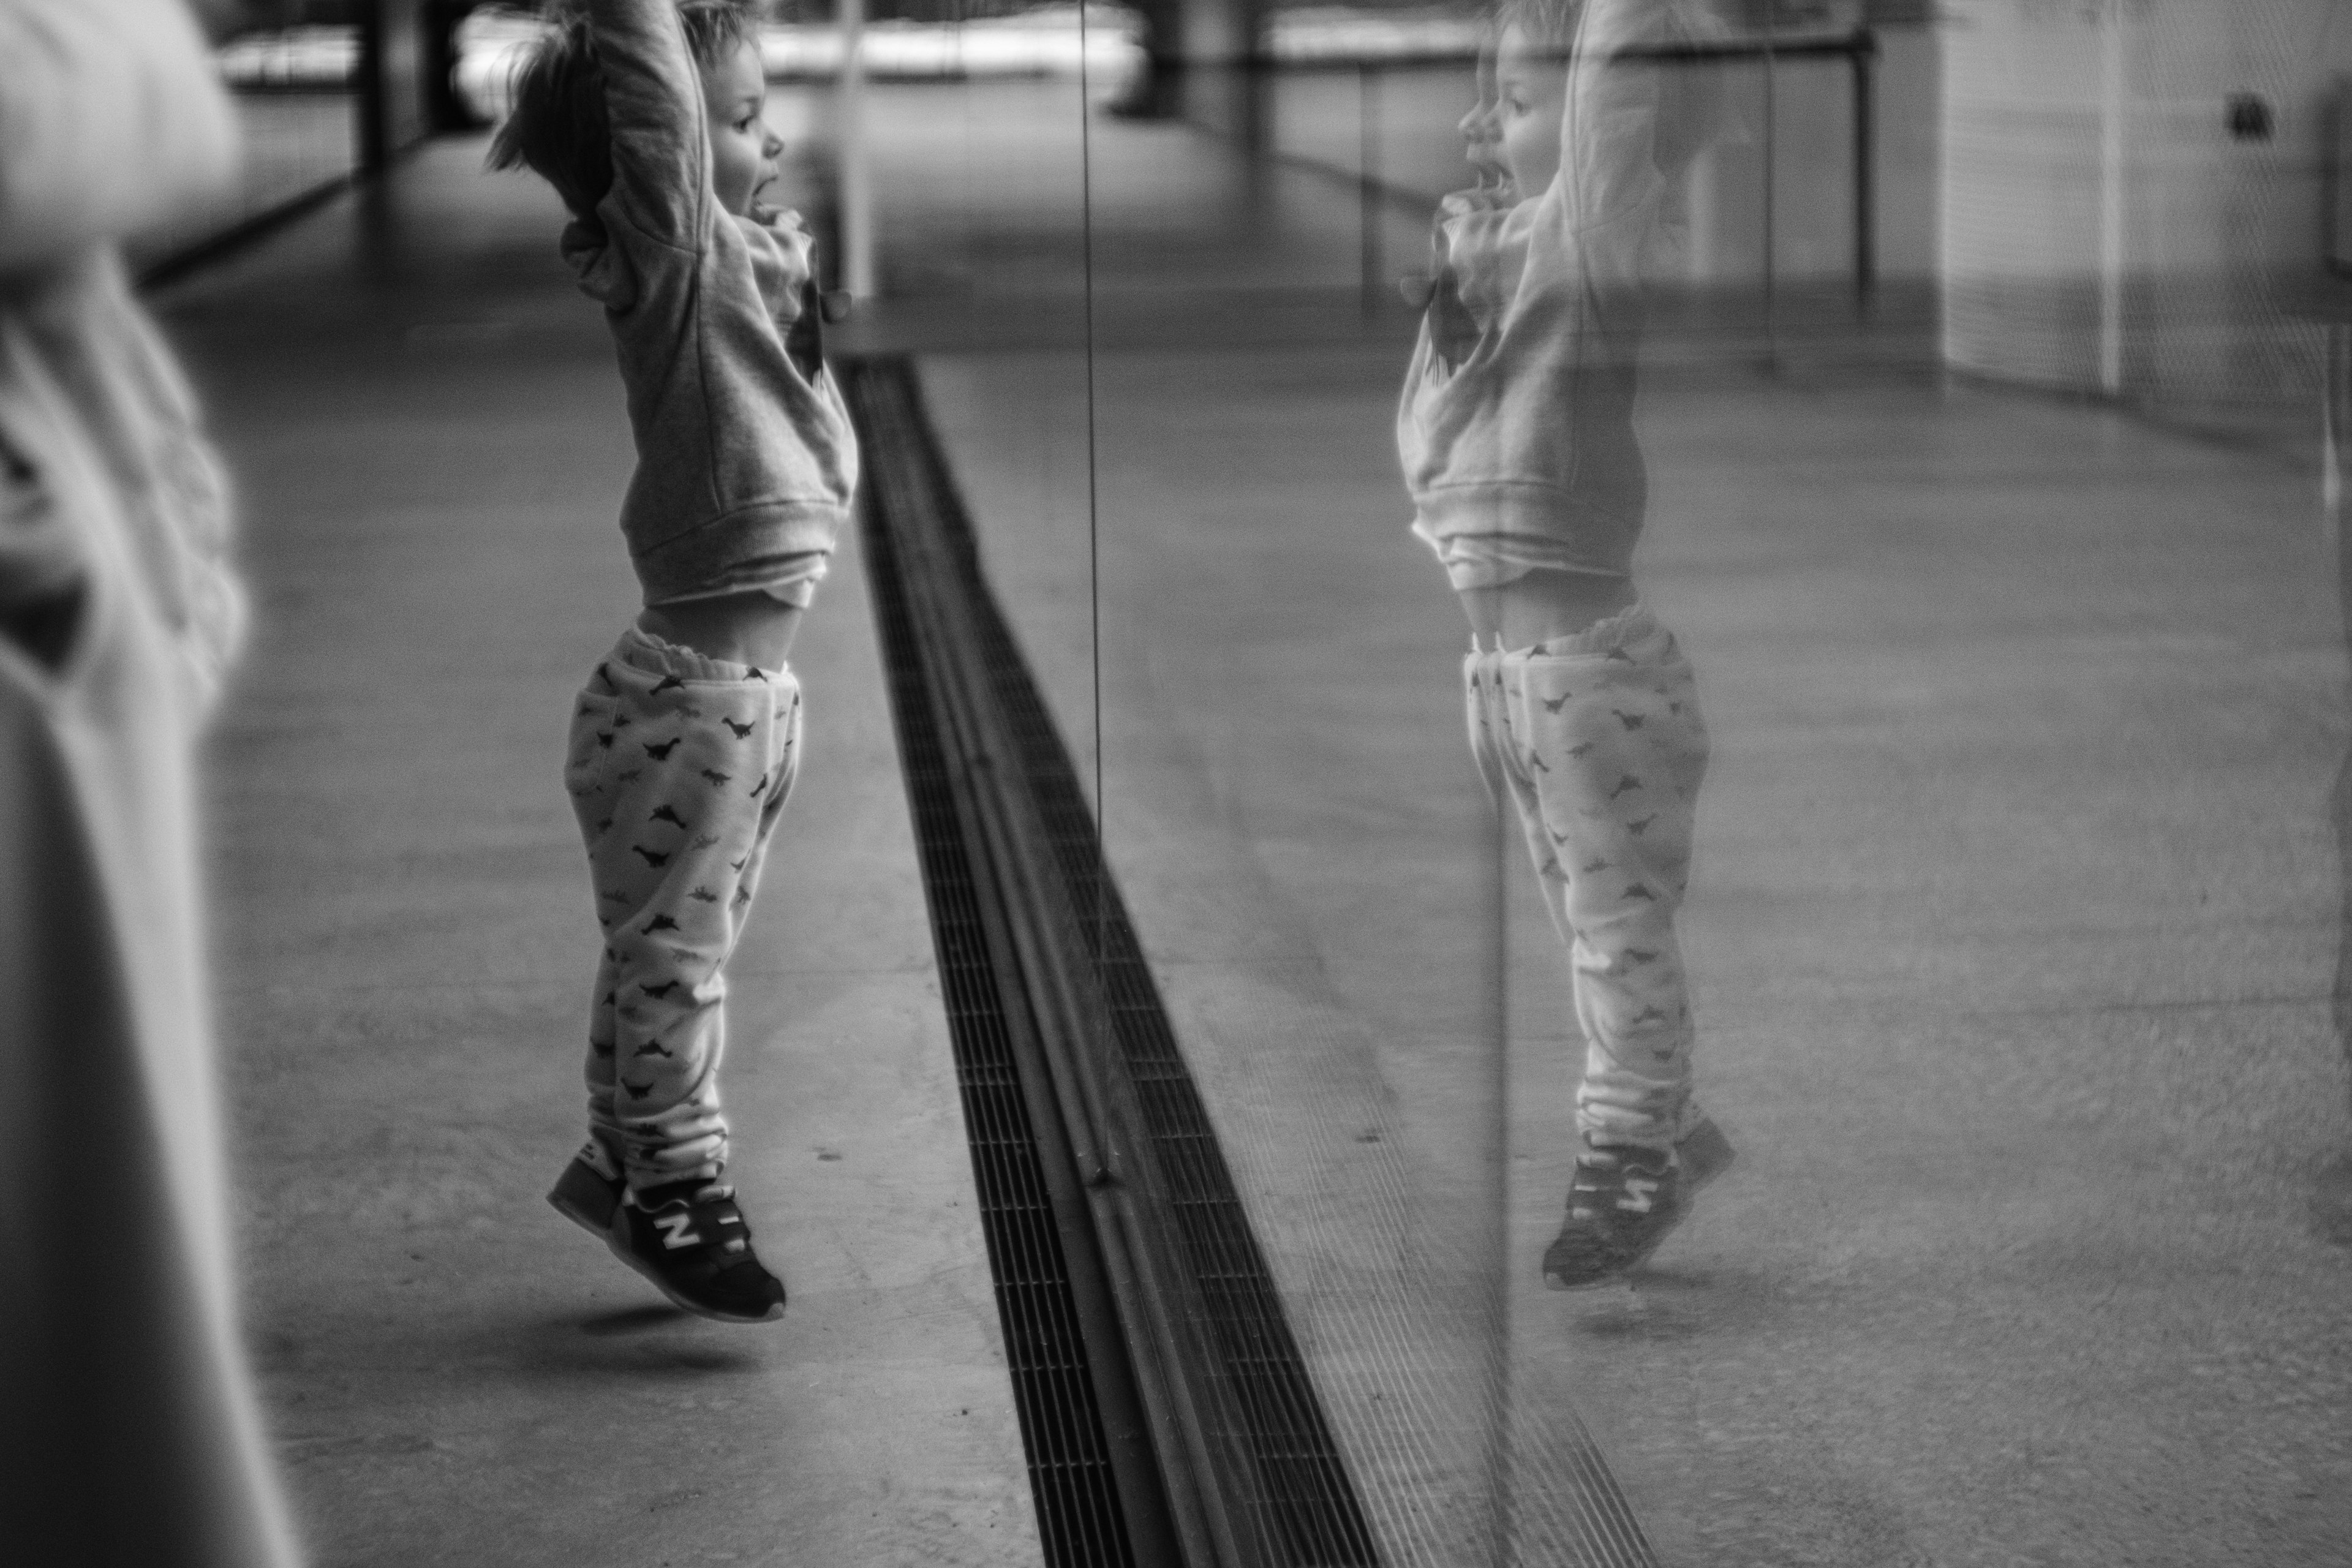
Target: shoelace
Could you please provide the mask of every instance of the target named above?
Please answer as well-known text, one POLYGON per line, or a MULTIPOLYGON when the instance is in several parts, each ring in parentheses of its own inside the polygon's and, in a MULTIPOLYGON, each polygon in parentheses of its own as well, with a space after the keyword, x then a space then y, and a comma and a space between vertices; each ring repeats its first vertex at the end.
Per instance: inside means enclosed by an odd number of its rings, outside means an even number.
MULTIPOLYGON (((693 1200, 697 1204, 724 1200, 730 1202, 734 1199, 735 1190, 731 1185, 713 1182, 698 1190, 693 1200)), ((748 1250, 748 1240, 740 1235, 729 1239, 719 1246, 719 1252, 729 1255, 742 1253, 748 1250)))

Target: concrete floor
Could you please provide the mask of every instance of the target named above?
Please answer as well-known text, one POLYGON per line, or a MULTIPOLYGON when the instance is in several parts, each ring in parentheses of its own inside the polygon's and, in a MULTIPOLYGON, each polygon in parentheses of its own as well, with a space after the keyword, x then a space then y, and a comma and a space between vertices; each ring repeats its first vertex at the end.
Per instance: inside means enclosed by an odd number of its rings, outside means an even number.
MULTIPOLYGON (((1095 121, 1098 294, 1113 352, 1078 359, 1062 138, 1028 121, 1008 204, 885 207, 885 229, 941 275, 856 322, 845 343, 917 347, 1003 593, 1076 751, 1097 761, 1109 850, 1291 1302, 1400 1561, 1469 1561, 1395 1500, 1495 1489, 1475 1457, 1421 1454, 1371 1396, 1445 1364, 1507 1366, 1528 1497, 1572 1405, 1596 1432, 1669 1564, 2352 1562, 2352 1256, 2312 1226, 2311 1184, 2352 1138, 2329 1006, 2338 889, 2327 799, 2347 742, 2335 567, 2305 464, 2265 447, 2201 444, 2113 414, 1871 372, 1763 379, 1696 352, 1644 394, 1655 487, 1644 585, 1694 653, 1717 742, 1688 924, 1708 1095, 1744 1162, 1632 1291, 1565 1299, 1531 1287, 1559 1193, 1570 1045, 1541 912, 1468 767, 1453 686, 1459 617, 1404 527, 1388 436, 1404 322, 1357 313, 1351 204, 1313 180, 1254 185, 1170 132, 1095 121), (1284 215, 1279 244, 1255 254, 1234 193, 1284 215)), ((677 1319, 538 1201, 575 1136, 576 1035, 593 933, 556 765, 569 693, 627 612, 630 587, 610 521, 627 452, 602 329, 553 260, 551 203, 456 142, 165 302, 243 480, 262 630, 215 748, 219 932, 256 1328, 272 1412, 321 1563, 1034 1562, 1036 1552, 862 585, 846 551, 795 659, 812 692, 812 759, 743 958, 732 1079, 746 1204, 795 1293, 781 1330, 722 1329, 677 1319)), ((901 123, 991 168, 983 113, 901 123)), ((1449 1442, 1496 1405, 1474 1390, 1420 1416, 1449 1442)))

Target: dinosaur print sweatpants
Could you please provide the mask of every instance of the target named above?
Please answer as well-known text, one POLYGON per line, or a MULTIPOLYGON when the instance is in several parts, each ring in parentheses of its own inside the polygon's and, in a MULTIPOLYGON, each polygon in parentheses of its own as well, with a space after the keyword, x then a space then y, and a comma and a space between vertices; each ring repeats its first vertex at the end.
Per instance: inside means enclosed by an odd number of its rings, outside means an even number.
POLYGON ((1690 667, 1669 633, 1639 604, 1581 633, 1513 651, 1473 650, 1465 667, 1471 744, 1490 788, 1515 805, 1547 903, 1566 951, 1575 1009, 1587 1047, 1577 1106, 1578 1129, 1587 1142, 1668 1148, 1697 1116, 1689 1100, 1694 1030, 1674 921, 1687 885, 1695 806, 1709 752, 1690 667))
POLYGON ((716 1082, 724 1047, 725 968, 750 911, 768 841, 795 777, 803 723, 799 684, 788 669, 764 670, 706 658, 632 627, 600 664, 575 702, 565 780, 585 841, 604 948, 592 1004, 586 1074, 592 1135, 621 1161, 633 1188, 717 1176, 728 1158, 728 1131, 716 1082))

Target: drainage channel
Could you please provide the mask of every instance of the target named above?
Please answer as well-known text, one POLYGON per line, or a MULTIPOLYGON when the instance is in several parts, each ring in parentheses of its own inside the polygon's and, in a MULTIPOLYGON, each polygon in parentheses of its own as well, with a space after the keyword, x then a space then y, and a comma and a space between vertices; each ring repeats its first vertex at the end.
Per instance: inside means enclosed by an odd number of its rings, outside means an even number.
POLYGON ((1099 845, 1077 773, 982 571, 975 535, 906 359, 878 356, 837 366, 868 462, 859 511, 995 1285, 1046 1562, 1056 1568, 1373 1568, 1373 1537, 1099 845))

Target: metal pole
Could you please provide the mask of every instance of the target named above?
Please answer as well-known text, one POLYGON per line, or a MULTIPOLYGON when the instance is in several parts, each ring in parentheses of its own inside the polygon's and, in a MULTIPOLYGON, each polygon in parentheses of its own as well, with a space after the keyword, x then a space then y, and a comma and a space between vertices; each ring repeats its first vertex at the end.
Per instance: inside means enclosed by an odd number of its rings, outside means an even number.
POLYGON ((1777 165, 1776 124, 1777 116, 1776 18, 1769 6, 1766 11, 1763 55, 1763 173, 1762 176, 1763 313, 1768 362, 1777 366, 1777 219, 1776 202, 1777 165))
POLYGON ((359 30, 358 89, 353 104, 357 133, 358 172, 370 175, 382 174, 390 163, 391 139, 387 125, 387 52, 384 32, 387 23, 381 4, 366 6, 359 30))
POLYGON ((2123 297, 2126 153, 2126 109, 2121 5, 2111 0, 2101 6, 2101 132, 2098 302, 2098 375, 2100 390, 2110 396, 2120 395, 2124 388, 2124 310, 2123 297))
POLYGON ((1856 30, 1853 55, 1854 134, 1854 279, 1858 305, 1866 312, 1876 285, 1875 226, 1875 142, 1874 75, 1876 43, 1874 36, 1866 27, 1856 30))
POLYGON ((1368 319, 1376 312, 1381 267, 1381 242, 1379 206, 1379 78, 1377 66, 1371 62, 1358 63, 1360 121, 1359 195, 1360 310, 1368 319))
POLYGON ((1509 1269, 1511 966, 1509 868, 1513 847, 1498 803, 1490 801, 1486 854, 1491 1047, 1492 1074, 1483 1134, 1492 1144, 1480 1166, 1486 1215, 1481 1232, 1485 1256, 1478 1260, 1487 1285, 1484 1321, 1489 1334, 1486 1449, 1491 1552, 1485 1568, 1511 1568, 1522 1560, 1516 1542, 1511 1321, 1509 1269))
POLYGON ((836 110, 840 167, 842 285, 855 299, 869 299, 877 291, 871 191, 863 111, 865 81, 863 45, 866 24, 866 0, 840 0, 839 13, 843 50, 837 89, 836 110))
MULTIPOLYGON (((2322 489, 2324 534, 2330 546, 2340 550, 2343 487, 2340 430, 2343 423, 2342 401, 2347 371, 2352 369, 2352 352, 2347 352, 2347 330, 2345 322, 2330 320, 2325 329, 2326 352, 2323 376, 2323 443, 2322 489)), ((2347 631, 2352 631, 2352 621, 2347 621, 2347 631)))

